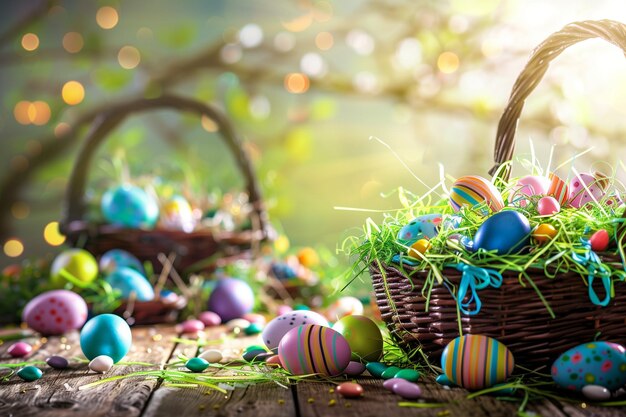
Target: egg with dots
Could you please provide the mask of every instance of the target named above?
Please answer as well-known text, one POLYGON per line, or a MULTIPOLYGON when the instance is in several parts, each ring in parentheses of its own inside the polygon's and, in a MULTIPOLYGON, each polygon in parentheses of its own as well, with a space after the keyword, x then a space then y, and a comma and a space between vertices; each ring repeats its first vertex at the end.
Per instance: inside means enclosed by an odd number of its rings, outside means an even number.
POLYGON ((442 220, 442 214, 429 214, 427 215, 420 216, 412 220, 401 228, 397 236, 397 240, 401 243, 409 245, 418 240, 424 238, 430 239, 437 236, 442 220))
POLYGON ((236 318, 241 318, 243 315, 252 311, 254 304, 254 294, 250 286, 243 280, 232 278, 225 278, 219 280, 210 294, 208 302, 208 310, 214 312, 220 316, 222 322, 226 322, 236 318))
POLYGON ((159 216, 159 208, 156 199, 141 188, 130 185, 122 185, 108 190, 103 196, 101 202, 101 210, 106 220, 111 224, 123 227, 131 228, 152 229, 155 225, 159 216))
POLYGON ((134 269, 126 267, 119 267, 105 278, 106 282, 114 289, 120 291, 122 299, 129 299, 133 294, 137 301, 150 301, 154 299, 154 289, 147 279, 139 272, 134 269))
POLYGON ((516 185, 509 196, 509 202, 514 205, 517 205, 521 207, 526 207, 530 201, 527 197, 546 195, 550 185, 550 178, 545 177, 530 175, 521 178, 518 180, 516 185))
POLYGON ((25 307, 22 314, 22 320, 32 329, 44 335, 60 335, 72 330, 79 329, 86 321, 88 312, 86 303, 81 296, 71 291, 65 290, 52 290, 41 294, 29 301, 25 307))
POLYGON ((55 286, 60 287, 64 285, 69 280, 78 285, 90 283, 95 280, 98 274, 98 264, 93 256, 87 251, 83 249, 70 249, 62 252, 54 259, 50 268, 50 277, 51 281, 55 286))
POLYGON ((174 230, 181 230, 188 233, 192 232, 195 229, 196 221, 194 217, 192 208, 188 201, 183 196, 175 196, 164 204, 162 210, 161 223, 164 228, 174 230))
POLYGON ((449 380, 461 387, 472 390, 484 389, 503 382, 512 374, 514 367, 514 357, 510 350, 502 343, 492 338, 482 335, 465 335, 456 338, 447 345, 442 354, 441 361, 442 369, 449 380))
POLYGON ((101 355, 105 355, 113 359, 114 364, 119 362, 128 352, 132 343, 132 334, 129 326, 121 317, 111 314, 101 314, 90 319, 81 330, 80 337, 80 345, 83 352, 87 359, 91 360, 101 355))
POLYGON ((341 374, 348 365, 351 357, 351 351, 348 343, 342 335, 328 327, 312 324, 298 326, 286 333, 281 340, 278 349, 279 358, 285 369, 294 375, 319 374, 329 376, 335 376, 341 374))
POLYGON ((467 207, 472 208, 477 207, 481 207, 481 211, 485 216, 489 211, 498 213, 504 206, 504 202, 500 192, 491 182, 479 176, 465 176, 456 180, 450 189, 449 201, 452 207, 455 211, 459 211, 463 207, 467 207))
POLYGON ((264 329, 262 333, 262 339, 269 350, 274 350, 278 347, 281 340, 286 333, 295 328, 302 325, 313 324, 324 326, 328 326, 328 322, 321 314, 308 310, 296 310, 294 311, 288 312, 271 320, 264 329))
POLYGON ((604 174, 597 172, 593 174, 583 173, 577 175, 570 183, 570 197, 569 204, 573 207, 579 208, 589 203, 599 202, 605 194, 605 191, 608 185, 608 180, 604 174))

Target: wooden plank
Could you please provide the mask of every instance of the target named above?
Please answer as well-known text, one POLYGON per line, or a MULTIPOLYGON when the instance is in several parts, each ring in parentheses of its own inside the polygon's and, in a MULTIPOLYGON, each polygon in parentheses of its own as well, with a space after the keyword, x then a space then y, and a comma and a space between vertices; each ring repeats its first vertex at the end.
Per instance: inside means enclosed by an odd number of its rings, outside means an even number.
MULTIPOLYGON (((158 369, 158 366, 150 367, 117 365, 103 377, 90 371, 85 363, 74 363, 69 370, 55 370, 44 366, 44 377, 35 383, 26 383, 16 379, 3 383, 0 392, 0 415, 27 416, 45 417, 49 416, 88 415, 92 417, 105 416, 137 416, 141 414, 151 393, 157 382, 156 380, 127 379, 106 384, 87 390, 77 390, 81 386, 106 377, 125 374, 136 371, 150 369, 158 369), (67 383, 71 390, 66 389, 67 383), (37 384, 40 388, 34 389, 37 384)), ((140 361, 161 364, 170 357, 174 345, 169 341, 174 334, 172 327, 168 326, 155 328, 133 328, 133 345, 125 361, 140 361)), ((77 332, 66 335, 66 344, 62 338, 50 337, 40 351, 40 358, 55 353, 64 352, 63 356, 70 358, 81 354, 77 332)))

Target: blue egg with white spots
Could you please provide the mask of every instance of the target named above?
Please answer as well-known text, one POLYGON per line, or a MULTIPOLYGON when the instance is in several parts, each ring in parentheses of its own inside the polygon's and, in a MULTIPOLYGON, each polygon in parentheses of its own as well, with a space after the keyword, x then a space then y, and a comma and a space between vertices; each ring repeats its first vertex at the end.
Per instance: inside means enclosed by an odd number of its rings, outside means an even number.
POLYGON ((101 209, 104 216, 107 221, 112 224, 124 227, 150 229, 154 227, 159 217, 159 207, 155 198, 142 189, 138 187, 130 185, 123 185, 108 190, 103 196, 101 202, 101 209))
POLYGON ((437 236, 442 219, 442 214, 428 214, 416 218, 401 228, 396 239, 402 243, 409 245, 420 239, 426 238, 430 239, 437 236))
POLYGON ((149 301, 153 300, 155 295, 153 287, 143 275, 136 270, 126 267, 120 267, 115 270, 105 278, 106 282, 110 284, 112 288, 120 291, 123 299, 128 299, 134 291, 137 301, 149 301))
POLYGON ((128 353, 132 343, 132 334, 130 328, 126 322, 118 316, 111 314, 101 314, 90 319, 83 327, 80 334, 80 345, 83 352, 87 359, 91 360, 100 355, 105 355, 113 359, 114 364, 118 362, 128 353))
POLYGON ((143 265, 136 257, 129 252, 121 249, 113 249, 104 253, 101 257, 99 263, 99 270, 105 274, 109 274, 119 267, 127 267, 135 270, 141 273, 144 273, 143 265))

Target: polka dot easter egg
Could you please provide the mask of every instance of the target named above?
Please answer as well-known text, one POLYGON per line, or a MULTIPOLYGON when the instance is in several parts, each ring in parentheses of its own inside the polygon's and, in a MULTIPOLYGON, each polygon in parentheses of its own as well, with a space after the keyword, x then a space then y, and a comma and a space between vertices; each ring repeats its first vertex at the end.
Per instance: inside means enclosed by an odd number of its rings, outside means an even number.
POLYGON ((486 215, 489 211, 496 212, 500 211, 504 206, 504 202, 501 194, 491 182, 479 176, 464 176, 455 181, 450 190, 449 202, 454 210, 458 211, 464 206, 472 208, 477 206, 486 205, 481 211, 486 215))
POLYGON ((586 385, 600 385, 612 391, 626 385, 626 351, 624 347, 618 344, 607 342, 594 342, 579 345, 561 354, 553 364, 551 370, 552 377, 556 384, 563 388, 580 392, 586 385))
POLYGON ((122 185, 108 190, 103 196, 101 202, 101 209, 104 216, 107 221, 112 224, 124 227, 133 228, 143 228, 150 229, 154 227, 158 219, 159 213, 159 208, 156 200, 149 194, 139 187, 128 185, 122 185))
POLYGON ((329 376, 340 375, 350 362, 351 352, 348 343, 342 335, 328 327, 311 324, 307 324, 290 330, 282 339, 279 345, 278 354, 283 365, 288 371, 295 375, 318 374, 329 376))
POLYGON ((397 238, 401 243, 409 245, 418 240, 425 237, 429 239, 435 237, 438 233, 442 218, 442 214, 428 214, 416 218, 400 229, 397 238))
POLYGON ((301 325, 314 324, 324 326, 328 326, 328 321, 321 315, 313 311, 305 310, 296 310, 284 314, 271 320, 264 329, 262 333, 262 339, 268 349, 273 350, 278 348, 280 342, 284 335, 292 329, 301 325))
POLYGON ((514 366, 514 356, 505 345, 495 339, 481 335, 466 335, 458 337, 450 342, 444 350, 441 359, 442 368, 447 378, 455 384, 464 388, 474 390, 487 388, 503 382, 512 374, 514 366))
POLYGON ((81 296, 71 291, 65 290, 52 290, 39 295, 28 302, 23 311, 22 318, 25 323, 32 329, 45 335, 60 335, 71 330, 78 329, 84 324, 87 318, 87 305, 81 296))
POLYGON ((589 203, 600 200, 605 195, 606 178, 601 174, 597 173, 594 175, 585 173, 581 173, 574 178, 570 183, 570 199, 569 204, 574 207, 579 208, 589 203))

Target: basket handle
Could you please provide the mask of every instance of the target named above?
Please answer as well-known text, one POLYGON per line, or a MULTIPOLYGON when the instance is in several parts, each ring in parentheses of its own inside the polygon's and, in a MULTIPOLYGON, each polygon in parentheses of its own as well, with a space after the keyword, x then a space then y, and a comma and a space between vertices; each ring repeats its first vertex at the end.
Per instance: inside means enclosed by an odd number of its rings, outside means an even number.
POLYGON ((84 199, 87 175, 95 152, 109 133, 113 130, 127 117, 134 113, 166 108, 208 116, 215 121, 218 126, 221 137, 235 158, 238 166, 246 182, 246 187, 253 210, 259 222, 258 226, 265 239, 271 235, 268 218, 262 199, 259 185, 246 150, 241 146, 242 142, 224 113, 216 107, 194 99, 171 95, 164 95, 156 98, 140 98, 121 103, 97 116, 92 125, 78 155, 69 180, 65 204, 64 220, 60 229, 65 230, 70 223, 82 219, 86 208, 86 203, 84 199))

